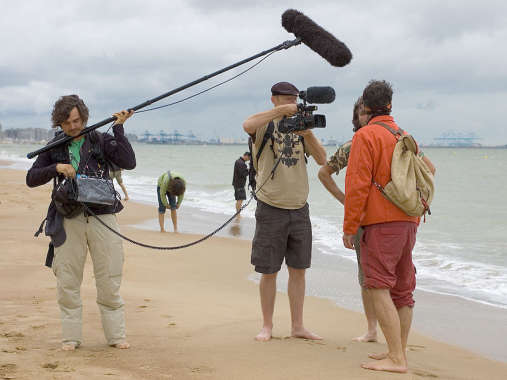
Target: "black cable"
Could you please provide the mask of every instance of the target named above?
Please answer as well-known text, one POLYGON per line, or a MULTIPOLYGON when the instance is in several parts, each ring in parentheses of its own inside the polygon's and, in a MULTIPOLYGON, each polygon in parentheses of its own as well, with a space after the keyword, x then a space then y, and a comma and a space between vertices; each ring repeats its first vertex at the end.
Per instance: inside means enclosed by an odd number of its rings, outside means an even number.
POLYGON ((271 53, 264 57, 253 65, 243 71, 232 77, 226 80, 208 88, 199 92, 177 101, 163 105, 147 109, 141 110, 136 111, 135 114, 139 113, 151 111, 170 106, 180 103, 197 96, 202 94, 222 85, 235 79, 244 74, 258 65, 275 52, 271 52, 271 53))
POLYGON ((183 245, 175 246, 155 246, 136 241, 127 237, 119 232, 115 230, 104 222, 90 209, 83 202, 82 204, 86 212, 87 212, 100 222, 104 226, 109 230, 118 236, 131 243, 137 245, 147 248, 153 249, 164 250, 173 250, 185 248, 192 246, 206 240, 211 237, 217 233, 229 224, 243 209, 247 207, 255 196, 262 188, 266 184, 268 180, 273 178, 275 171, 283 156, 282 153, 273 167, 270 174, 262 184, 255 192, 253 190, 251 193, 250 199, 231 217, 224 223, 219 227, 212 232, 205 236, 197 240, 183 245))

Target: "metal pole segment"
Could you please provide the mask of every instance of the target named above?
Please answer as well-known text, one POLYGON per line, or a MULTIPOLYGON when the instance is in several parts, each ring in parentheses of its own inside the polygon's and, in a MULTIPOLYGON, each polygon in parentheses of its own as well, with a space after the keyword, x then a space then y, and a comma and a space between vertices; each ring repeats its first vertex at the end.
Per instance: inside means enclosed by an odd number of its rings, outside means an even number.
MULTIPOLYGON (((212 73, 165 93, 152 99, 150 99, 136 106, 127 109, 136 111, 174 94, 184 90, 195 85, 234 68, 244 64, 250 61, 275 51, 286 49, 301 43, 300 37, 295 39, 286 41, 270 49, 264 51, 212 73)), ((27 158, 31 159, 39 154, 50 150, 56 147, 66 143, 75 138, 81 136, 116 120, 116 117, 111 117, 85 128, 76 137, 68 136, 51 143, 37 150, 27 154, 27 158)))

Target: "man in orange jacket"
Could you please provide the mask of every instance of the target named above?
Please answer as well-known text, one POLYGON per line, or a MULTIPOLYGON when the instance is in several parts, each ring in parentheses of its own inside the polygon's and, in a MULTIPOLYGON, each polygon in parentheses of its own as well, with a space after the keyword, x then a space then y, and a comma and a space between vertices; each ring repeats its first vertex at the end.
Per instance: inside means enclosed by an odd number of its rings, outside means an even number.
POLYGON ((379 323, 387 342, 388 352, 369 356, 377 361, 362 364, 363 368, 382 371, 407 372, 406 348, 412 317, 414 303, 413 294, 415 287, 415 268, 412 261, 412 250, 415 243, 419 218, 409 216, 385 198, 372 182, 385 186, 391 178, 391 161, 397 139, 387 129, 375 123, 384 123, 396 131, 398 127, 390 115, 391 109, 392 89, 389 83, 382 81, 371 81, 363 91, 364 111, 369 114, 369 123, 354 134, 345 181, 345 211, 343 229, 343 241, 346 248, 354 249, 354 236, 360 226, 365 229, 360 244, 361 256, 360 260, 364 276, 364 286, 371 297, 379 323))

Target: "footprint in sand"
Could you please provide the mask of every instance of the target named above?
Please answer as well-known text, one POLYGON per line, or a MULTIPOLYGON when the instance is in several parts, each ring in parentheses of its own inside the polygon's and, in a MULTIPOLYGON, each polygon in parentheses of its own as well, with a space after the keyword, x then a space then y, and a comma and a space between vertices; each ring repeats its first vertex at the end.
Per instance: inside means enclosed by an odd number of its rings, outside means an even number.
POLYGON ((413 351, 415 352, 424 350, 427 347, 420 345, 407 345, 407 350, 409 351, 413 351))
POLYGON ((52 369, 56 369, 58 367, 59 363, 60 362, 47 362, 49 363, 45 363, 40 366, 43 368, 52 369))
POLYGON ((168 326, 176 326, 176 323, 175 322, 172 322, 168 323, 168 326))
POLYGON ((40 329, 46 327, 46 324, 41 324, 43 325, 32 325, 30 326, 34 329, 40 329))
POLYGON ((145 298, 144 300, 145 302, 149 302, 152 300, 148 298, 145 298))
POLYGON ((149 306, 145 305, 142 305, 138 306, 138 308, 146 308, 149 306))
POLYGON ((315 345, 326 345, 328 344, 322 341, 318 340, 316 340, 304 339, 304 341, 310 344, 315 345))
POLYGON ((342 351, 342 352, 346 352, 347 351, 347 347, 345 346, 337 346, 336 349, 342 351))
POLYGON ((16 369, 17 365, 12 363, 8 363, 0 365, 0 369, 4 371, 12 371, 16 369))
POLYGON ((16 371, 17 365, 12 363, 7 363, 5 364, 0 365, 0 378, 5 379, 14 379, 17 377, 12 373, 16 371))
POLYGON ((422 370, 413 370, 412 373, 417 376, 429 378, 437 378, 440 377, 432 373, 422 370))
POLYGON ((10 337, 19 338, 24 337, 24 334, 23 334, 19 332, 10 332, 2 334, 3 337, 12 338, 10 337))

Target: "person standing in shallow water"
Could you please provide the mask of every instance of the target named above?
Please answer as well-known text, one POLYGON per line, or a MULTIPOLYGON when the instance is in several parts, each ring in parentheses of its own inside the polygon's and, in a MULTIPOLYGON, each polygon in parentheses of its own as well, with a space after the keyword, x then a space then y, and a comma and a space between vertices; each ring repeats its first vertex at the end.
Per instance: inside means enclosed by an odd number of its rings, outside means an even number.
POLYGON ((311 225, 307 200, 309 189, 305 155, 311 155, 320 166, 326 162, 326 151, 310 129, 293 133, 281 133, 278 129, 278 123, 285 116, 293 116, 297 111, 297 99, 299 92, 295 86, 287 82, 279 82, 271 87, 271 98, 274 108, 250 116, 243 124, 243 128, 250 136, 253 142, 252 157, 256 157, 264 137, 268 130, 272 129, 272 140, 267 143, 258 160, 253 162, 257 172, 256 181, 258 188, 257 196, 256 225, 252 246, 251 262, 255 267, 255 271, 262 274, 259 287, 263 322, 262 328, 255 338, 259 341, 269 341, 272 337, 277 275, 285 259, 289 271, 288 292, 291 316, 291 336, 299 338, 316 340, 323 339, 305 328, 303 322, 303 308, 305 293, 305 272, 311 263, 312 236, 311 225), (280 162, 272 176, 272 168, 281 154, 280 162))
MULTIPOLYGON (((246 152, 235 161, 232 184, 234 188, 234 192, 236 203, 236 213, 241 209, 242 203, 246 198, 246 192, 245 187, 248 174, 248 168, 246 164, 250 159, 250 152, 246 152)), ((235 218, 240 219, 240 214, 235 218)))
MULTIPOLYGON (((63 334, 62 350, 74 350, 82 344, 82 306, 80 290, 87 253, 88 249, 92 260, 97 292, 97 302, 100 311, 104 333, 108 345, 125 350, 131 346, 126 342, 124 304, 119 292, 122 276, 124 256, 121 238, 102 225, 99 221, 78 209, 77 215, 65 217, 52 201, 48 210, 46 232, 51 238, 50 253, 54 246, 54 258, 52 262, 52 268, 57 280, 58 303, 60 310, 63 334)), ((52 113, 53 127, 61 126, 64 134, 75 138, 69 143, 40 154, 27 173, 26 182, 29 187, 36 187, 55 179, 56 183, 60 183, 65 179, 75 178, 77 174, 100 176, 104 178, 109 177, 107 161, 112 162, 122 169, 133 169, 137 165, 133 149, 125 135, 123 125, 133 112, 122 111, 113 115, 116 119, 112 128, 113 135, 94 131, 82 136, 78 136, 85 126, 89 115, 88 109, 82 99, 75 95, 62 96, 55 104, 52 113), (103 156, 97 155, 95 148, 98 143, 103 156)), ((114 206, 89 207, 102 221, 115 230, 119 230, 115 214, 124 207, 118 202, 114 206)))
POLYGON ((124 194, 124 201, 128 201, 130 199, 125 185, 123 181, 122 174, 122 169, 112 163, 109 164, 110 176, 111 180, 117 179, 116 180, 118 184, 121 188, 124 194))
MULTIPOLYGON (((333 173, 339 174, 339 172, 347 167, 352 141, 348 141, 339 147, 337 151, 331 156, 326 165, 322 166, 318 173, 319 180, 332 195, 343 205, 345 200, 345 195, 336 184, 332 177, 333 173)), ((355 237, 355 242, 354 247, 356 251, 358 266, 358 278, 361 289, 361 296, 367 322, 367 331, 364 335, 354 338, 355 341, 364 342, 377 342, 377 320, 374 307, 370 296, 364 287, 364 278, 360 263, 360 246, 359 244, 363 231, 360 227, 355 237)), ((353 132, 357 131, 368 122, 368 116, 364 111, 364 106, 361 96, 354 105, 353 112, 353 132)))

